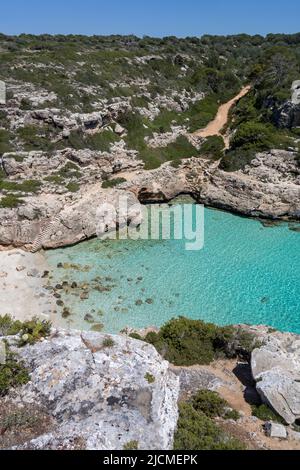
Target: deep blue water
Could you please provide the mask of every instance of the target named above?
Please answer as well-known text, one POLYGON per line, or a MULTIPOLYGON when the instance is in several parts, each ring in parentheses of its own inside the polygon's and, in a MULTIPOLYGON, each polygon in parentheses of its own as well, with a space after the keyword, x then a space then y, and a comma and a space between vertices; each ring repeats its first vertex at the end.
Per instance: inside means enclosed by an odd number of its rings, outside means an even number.
POLYGON ((96 321, 104 324, 106 331, 116 333, 126 326, 141 328, 152 325, 161 325, 174 316, 182 315, 195 319, 201 319, 219 324, 247 323, 252 324, 265 324, 279 329, 300 333, 300 232, 292 231, 287 223, 265 228, 259 221, 240 217, 220 211, 205 209, 205 247, 200 251, 185 251, 185 241, 109 241, 93 240, 68 248, 47 252, 46 256, 53 269, 56 282, 63 280, 89 282, 99 276, 110 288, 108 292, 90 291, 89 299, 81 300, 75 295, 65 294, 64 301, 74 314, 67 320, 62 320, 59 311, 56 318, 63 324, 68 323, 72 326, 88 329, 92 327, 84 320, 85 313, 92 313, 96 321), (71 269, 56 269, 58 262, 87 265, 91 268, 87 273, 71 269))

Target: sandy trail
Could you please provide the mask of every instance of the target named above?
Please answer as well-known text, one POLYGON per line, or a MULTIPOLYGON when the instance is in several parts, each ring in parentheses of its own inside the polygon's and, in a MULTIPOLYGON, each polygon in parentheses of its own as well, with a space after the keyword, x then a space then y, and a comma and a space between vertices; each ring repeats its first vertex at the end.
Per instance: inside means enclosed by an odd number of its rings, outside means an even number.
POLYGON ((230 109, 235 104, 250 91, 251 87, 250 85, 243 87, 239 94, 226 103, 220 106, 217 114, 214 120, 209 123, 206 127, 195 132, 193 135, 197 137, 202 137, 204 138, 215 135, 220 135, 223 137, 225 143, 225 147, 229 149, 229 138, 221 135, 222 130, 227 123, 230 109))

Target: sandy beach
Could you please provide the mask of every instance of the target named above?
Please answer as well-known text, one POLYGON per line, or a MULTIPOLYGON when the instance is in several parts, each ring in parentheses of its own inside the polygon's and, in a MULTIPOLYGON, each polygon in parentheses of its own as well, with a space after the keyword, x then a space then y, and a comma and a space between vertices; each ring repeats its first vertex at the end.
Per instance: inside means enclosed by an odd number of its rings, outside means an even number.
POLYGON ((32 318, 34 316, 38 316, 41 318, 53 320, 55 305, 52 295, 44 286, 47 280, 43 276, 48 269, 47 263, 42 253, 31 253, 25 252, 19 249, 14 250, 0 251, 0 315, 10 314, 16 319, 23 320, 32 318))

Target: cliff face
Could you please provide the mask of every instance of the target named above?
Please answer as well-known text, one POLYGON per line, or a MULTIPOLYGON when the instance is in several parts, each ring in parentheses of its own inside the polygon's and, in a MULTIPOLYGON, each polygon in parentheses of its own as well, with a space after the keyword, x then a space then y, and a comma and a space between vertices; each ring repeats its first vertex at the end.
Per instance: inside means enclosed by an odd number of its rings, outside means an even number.
MULTIPOLYGON (((272 219, 285 218, 300 219, 300 169, 298 157, 294 152, 275 150, 270 152, 260 153, 243 170, 228 172, 221 170, 218 163, 207 159, 195 158, 185 160, 177 169, 167 163, 158 169, 149 171, 139 170, 126 173, 127 179, 114 189, 104 190, 99 183, 85 184, 78 193, 72 196, 61 194, 37 194, 24 198, 24 204, 14 209, 1 209, 0 244, 5 245, 22 246, 27 245, 29 249, 52 248, 73 244, 96 235, 98 226, 97 209, 106 202, 117 208, 120 197, 128 197, 129 212, 120 214, 124 223, 138 217, 136 205, 140 202, 165 202, 182 193, 190 193, 200 203, 236 212, 244 215, 264 217, 272 219)), ((84 170, 88 178, 91 163, 87 155, 87 165, 84 170)))

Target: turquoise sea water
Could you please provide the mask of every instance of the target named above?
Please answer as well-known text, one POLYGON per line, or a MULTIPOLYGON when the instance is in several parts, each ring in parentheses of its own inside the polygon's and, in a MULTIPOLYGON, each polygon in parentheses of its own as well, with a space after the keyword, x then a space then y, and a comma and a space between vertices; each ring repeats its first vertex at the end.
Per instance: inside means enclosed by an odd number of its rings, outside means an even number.
POLYGON ((292 231, 287 223, 265 228, 259 221, 205 208, 205 247, 200 251, 185 251, 185 241, 103 241, 96 239, 68 248, 47 252, 46 256, 53 269, 54 279, 51 284, 65 280, 83 282, 93 285, 98 281, 109 288, 105 293, 90 288, 89 299, 81 300, 74 290, 64 294, 63 299, 72 312, 68 320, 61 319, 61 312, 57 312, 57 321, 64 325, 68 323, 73 327, 90 329, 91 325, 83 319, 90 312, 98 323, 104 323, 105 331, 115 333, 127 326, 141 328, 152 325, 160 326, 172 317, 182 315, 195 319, 201 319, 219 324, 233 324, 237 323, 264 324, 283 330, 300 333, 300 232, 292 231), (84 272, 73 269, 57 269, 58 262, 77 264, 90 267, 89 271, 84 272))

